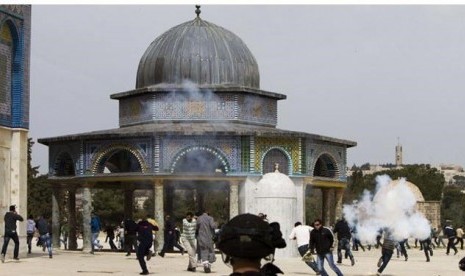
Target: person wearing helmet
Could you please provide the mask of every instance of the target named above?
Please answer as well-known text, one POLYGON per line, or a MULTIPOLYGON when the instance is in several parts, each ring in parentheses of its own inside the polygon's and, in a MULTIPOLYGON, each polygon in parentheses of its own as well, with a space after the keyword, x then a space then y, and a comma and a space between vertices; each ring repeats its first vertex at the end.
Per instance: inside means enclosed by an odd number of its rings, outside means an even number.
POLYGON ((459 262, 459 269, 463 271, 465 271, 465 257, 463 257, 459 262))
POLYGON ((272 225, 260 218, 259 216, 251 214, 242 214, 233 218, 221 228, 217 243, 217 248, 223 253, 223 260, 226 264, 230 264, 233 269, 233 273, 229 276, 238 276, 243 275, 251 276, 284 274, 278 267, 271 263, 268 263, 261 267, 261 259, 273 254, 276 248, 284 248, 286 244, 282 237, 282 233, 279 229, 279 223, 273 221, 272 225))

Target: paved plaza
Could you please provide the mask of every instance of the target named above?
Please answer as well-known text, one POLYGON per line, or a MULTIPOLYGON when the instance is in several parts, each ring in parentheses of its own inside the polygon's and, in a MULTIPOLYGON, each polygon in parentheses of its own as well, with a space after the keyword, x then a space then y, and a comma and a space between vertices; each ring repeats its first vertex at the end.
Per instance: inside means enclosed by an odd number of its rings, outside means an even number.
MULTIPOLYGON (((0 263, 0 276, 13 275, 17 276, 28 275, 45 275, 49 276, 58 275, 79 275, 83 276, 98 275, 139 275, 141 270, 134 254, 128 257, 121 253, 103 251, 97 252, 93 255, 79 251, 69 251, 59 250, 54 253, 53 259, 49 259, 47 254, 38 248, 34 246, 32 254, 15 262, 10 256, 4 263, 0 263)), ((465 272, 458 270, 458 262, 465 254, 465 250, 459 250, 457 255, 446 255, 444 248, 436 249, 430 263, 426 262, 423 252, 413 248, 408 251, 409 257, 407 262, 402 258, 396 258, 395 254, 382 275, 399 276, 444 276, 465 275, 465 272)), ((152 258, 147 264, 151 275, 201 275, 205 274, 200 266, 196 273, 186 271, 188 260, 187 254, 172 253, 166 254, 164 258, 157 256, 152 258)), ((376 275, 376 262, 380 255, 380 249, 374 249, 365 252, 361 251, 353 252, 357 263, 352 267, 348 259, 338 266, 345 275, 376 275)), ((278 259, 275 263, 288 275, 316 275, 298 258, 289 258, 285 259, 278 259)), ((212 275, 229 275, 231 269, 221 261, 221 255, 217 254, 217 259, 212 268, 212 275)), ((332 271, 328 270, 329 275, 335 275, 332 271)), ((9 251, 13 249, 10 244, 9 251)))

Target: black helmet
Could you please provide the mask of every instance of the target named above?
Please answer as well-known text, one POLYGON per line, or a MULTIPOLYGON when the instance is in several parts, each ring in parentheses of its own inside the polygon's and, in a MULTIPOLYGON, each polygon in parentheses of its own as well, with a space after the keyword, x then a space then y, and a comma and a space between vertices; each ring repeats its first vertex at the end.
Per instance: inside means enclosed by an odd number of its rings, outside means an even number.
POLYGON ((268 223, 256 215, 250 214, 242 214, 233 218, 221 228, 217 244, 217 248, 228 256, 251 259, 261 259, 273 253, 276 247, 282 248, 282 235, 276 238, 275 228, 271 227, 268 223))
POLYGON ((463 271, 465 271, 465 257, 463 258, 459 261, 459 269, 463 271))

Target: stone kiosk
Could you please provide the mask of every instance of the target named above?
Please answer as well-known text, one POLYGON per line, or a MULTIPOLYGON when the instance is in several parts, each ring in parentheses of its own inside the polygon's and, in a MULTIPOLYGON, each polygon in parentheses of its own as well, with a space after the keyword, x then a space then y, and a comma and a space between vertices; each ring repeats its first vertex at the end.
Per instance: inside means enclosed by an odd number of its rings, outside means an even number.
MULTIPOLYGON (((82 194, 83 226, 85 237, 84 248, 91 248, 88 238, 92 188, 120 189, 125 197, 124 205, 126 216, 132 216, 134 189, 152 190, 155 209, 154 217, 162 227, 165 213, 172 213, 176 203, 176 196, 192 196, 198 208, 212 209, 209 189, 223 191, 225 196, 223 208, 227 219, 244 212, 266 212, 270 220, 279 216, 264 210, 258 210, 253 206, 267 206, 282 202, 292 202, 293 208, 282 207, 280 212, 295 220, 305 221, 305 190, 309 187, 322 189, 323 212, 322 217, 327 224, 333 223, 342 206, 342 192, 346 185, 345 175, 347 148, 355 146, 355 142, 313 134, 277 129, 277 101, 286 99, 285 95, 260 89, 258 64, 245 43, 232 32, 202 19, 198 7, 195 18, 170 29, 156 38, 147 49, 140 60, 134 90, 112 94, 111 98, 119 101, 119 128, 64 136, 38 139, 40 143, 49 146, 49 175, 54 187, 54 230, 58 231, 59 210, 56 199, 64 194, 68 197, 69 223, 76 224, 76 193, 82 194), (262 176, 275 171, 276 163, 282 176, 275 178, 288 188, 288 199, 277 199, 270 189, 263 188, 262 176), (256 194, 261 189, 264 194, 256 194)), ((282 224, 283 235, 287 235, 293 227, 293 220, 291 225, 282 224)), ((272 183, 270 187, 279 187, 280 183, 272 183)))

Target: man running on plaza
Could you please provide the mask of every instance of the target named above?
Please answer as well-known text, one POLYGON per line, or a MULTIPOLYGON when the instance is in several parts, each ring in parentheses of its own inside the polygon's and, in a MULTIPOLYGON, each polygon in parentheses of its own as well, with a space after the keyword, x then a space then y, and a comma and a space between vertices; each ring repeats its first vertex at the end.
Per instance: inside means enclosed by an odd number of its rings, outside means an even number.
POLYGON ((322 225, 322 221, 320 219, 316 219, 313 226, 315 227, 310 234, 310 244, 311 252, 316 251, 318 258, 318 268, 322 276, 329 276, 324 268, 324 260, 326 259, 330 267, 338 276, 342 276, 343 274, 335 264, 333 258, 333 248, 334 238, 332 232, 327 228, 322 225))
POLYGON ((187 212, 186 216, 182 222, 182 228, 181 241, 188 254, 189 258, 189 262, 188 264, 187 271, 196 272, 196 245, 197 243, 195 234, 196 230, 197 222, 192 212, 187 212))
POLYGON ((382 245, 381 244, 382 250, 382 255, 379 260, 377 265, 378 267, 377 275, 380 276, 384 270, 391 259, 394 252, 395 245, 396 243, 393 239, 388 231, 384 231, 384 239, 382 245))
POLYGON ((216 257, 215 257, 213 237, 215 230, 217 226, 212 217, 205 211, 204 211, 202 215, 198 217, 197 222, 197 236, 198 246, 200 250, 200 257, 205 273, 211 273, 211 264, 216 261, 216 257))
POLYGON ((17 231, 17 227, 16 222, 25 220, 16 212, 16 206, 12 204, 9 208, 9 212, 6 213, 4 217, 4 226, 5 224, 4 233, 4 242, 2 248, 1 254, 1 258, 2 264, 5 260, 5 257, 9 241, 11 238, 14 242, 14 260, 19 260, 19 241, 17 231))
MULTIPOLYGON (((302 225, 302 223, 301 222, 297 222, 293 225, 295 226, 292 230, 289 236, 289 239, 294 240, 296 240, 299 253, 302 257, 306 254, 309 248, 310 233, 313 229, 313 228, 307 225, 302 225)), ((319 272, 318 267, 315 261, 305 261, 305 262, 318 276, 319 272)))
POLYGON ((139 275, 148 275, 149 273, 144 257, 146 257, 148 262, 151 259, 152 255, 150 248, 152 247, 153 239, 153 231, 158 231, 158 227, 152 224, 147 221, 147 215, 144 215, 141 221, 138 222, 137 227, 137 239, 139 242, 136 253, 137 258, 141 267, 142 271, 139 275))
POLYGON ((344 249, 346 257, 346 259, 349 255, 351 262, 352 267, 355 263, 354 257, 351 251, 350 245, 350 241, 352 236, 351 234, 351 230, 345 218, 343 217, 342 219, 337 222, 334 229, 334 233, 336 234, 338 239, 337 256, 337 263, 342 263, 342 249, 344 249))

